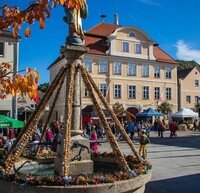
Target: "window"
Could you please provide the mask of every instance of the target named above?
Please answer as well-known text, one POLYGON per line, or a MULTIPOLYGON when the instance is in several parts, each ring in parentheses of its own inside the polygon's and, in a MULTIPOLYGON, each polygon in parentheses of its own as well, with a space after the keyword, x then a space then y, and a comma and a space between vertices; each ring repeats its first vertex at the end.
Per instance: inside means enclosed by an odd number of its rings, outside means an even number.
POLYGON ((166 98, 167 100, 171 100, 172 98, 172 89, 170 88, 166 88, 166 98))
POLYGON ((136 86, 130 85, 129 84, 128 91, 128 98, 133 99, 137 98, 136 97, 136 86))
POLYGON ((166 67, 166 78, 172 79, 171 78, 171 68, 170 67, 166 67))
POLYGON ((122 42, 122 51, 125 52, 129 52, 129 42, 122 42))
POLYGON ((93 60, 88 58, 87 58, 85 59, 84 60, 84 64, 88 71, 91 72, 92 72, 92 66, 93 60))
POLYGON ((117 98, 121 98, 121 85, 115 85, 114 88, 114 97, 117 98))
POLYGON ((143 89, 143 99, 149 99, 149 87, 148 86, 144 86, 143 89))
POLYGON ((141 44, 140 43, 136 43, 135 46, 135 54, 141 54, 142 49, 141 48, 141 44))
POLYGON ((84 90, 83 97, 89 97, 89 92, 84 84, 84 90))
POLYGON ((195 80, 195 87, 199 87, 199 80, 195 80))
POLYGON ((3 57, 4 55, 4 43, 2 42, 0 42, 0 56, 3 57))
POLYGON ((144 77, 148 77, 149 75, 149 66, 145 64, 146 65, 142 65, 142 76, 144 77))
POLYGON ((136 74, 137 69, 136 68, 136 64, 128 64, 128 75, 136 76, 137 72, 136 74))
POLYGON ((122 67, 121 62, 114 62, 114 74, 121 74, 122 70, 122 67))
POLYGON ((107 73, 107 66, 108 64, 107 60, 99 60, 99 73, 107 73))
POLYGON ((155 87, 154 94, 154 98, 158 100, 159 98, 160 100, 160 87, 155 87))
POLYGON ((187 103, 191 103, 191 96, 187 95, 186 97, 186 101, 187 103))
POLYGON ((195 103, 199 103, 200 101, 200 97, 199 96, 195 96, 195 103))
POLYGON ((135 34, 132 32, 131 32, 127 35, 130 37, 135 37, 135 34))
POLYGON ((154 77, 159 78, 160 76, 160 66, 155 66, 154 69, 154 77))
POLYGON ((107 91, 107 84, 100 84, 100 90, 102 93, 104 97, 106 97, 107 91))

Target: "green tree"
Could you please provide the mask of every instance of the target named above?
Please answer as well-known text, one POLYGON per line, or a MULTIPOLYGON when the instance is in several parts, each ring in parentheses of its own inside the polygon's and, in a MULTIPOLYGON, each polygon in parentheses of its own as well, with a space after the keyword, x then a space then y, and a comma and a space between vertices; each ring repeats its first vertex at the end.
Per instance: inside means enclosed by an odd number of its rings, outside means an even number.
POLYGON ((166 115, 172 112, 173 105, 172 105, 168 102, 164 101, 166 102, 161 103, 158 107, 157 109, 160 113, 161 112, 166 115))
POLYGON ((199 112, 200 106, 200 102, 197 103, 196 102, 194 108, 195 112, 199 112))
POLYGON ((38 90, 42 92, 43 93, 45 93, 47 90, 49 86, 49 83, 42 83, 44 84, 40 84, 38 87, 38 90))

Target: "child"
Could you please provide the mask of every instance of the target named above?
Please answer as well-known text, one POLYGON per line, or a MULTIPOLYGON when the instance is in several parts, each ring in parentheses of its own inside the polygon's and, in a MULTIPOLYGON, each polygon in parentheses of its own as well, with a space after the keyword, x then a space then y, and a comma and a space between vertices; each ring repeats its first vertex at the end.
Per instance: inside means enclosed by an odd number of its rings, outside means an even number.
POLYGON ((147 156, 147 144, 151 142, 150 141, 146 134, 145 130, 141 130, 140 139, 140 143, 139 154, 144 160, 147 156))
POLYGON ((93 128, 91 132, 90 140, 93 142, 90 142, 90 147, 92 152, 93 151, 94 153, 98 153, 99 151, 99 146, 97 140, 98 140, 97 135, 97 134, 94 128, 93 128))

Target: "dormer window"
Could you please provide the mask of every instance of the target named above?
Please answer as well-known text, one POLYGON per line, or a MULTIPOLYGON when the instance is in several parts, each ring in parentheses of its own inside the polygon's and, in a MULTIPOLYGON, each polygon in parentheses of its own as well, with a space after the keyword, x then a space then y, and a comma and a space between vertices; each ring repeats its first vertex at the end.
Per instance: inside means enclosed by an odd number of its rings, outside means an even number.
POLYGON ((135 34, 132 32, 131 32, 127 35, 130 37, 135 37, 135 34))

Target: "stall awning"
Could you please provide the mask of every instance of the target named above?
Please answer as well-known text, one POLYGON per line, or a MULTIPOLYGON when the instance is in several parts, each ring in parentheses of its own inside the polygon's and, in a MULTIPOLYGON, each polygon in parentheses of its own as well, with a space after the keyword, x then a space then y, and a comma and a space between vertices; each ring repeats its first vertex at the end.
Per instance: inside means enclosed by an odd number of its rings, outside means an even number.
POLYGON ((14 119, 3 115, 0 115, 0 128, 23 128, 24 126, 24 122, 17 120, 14 119))

